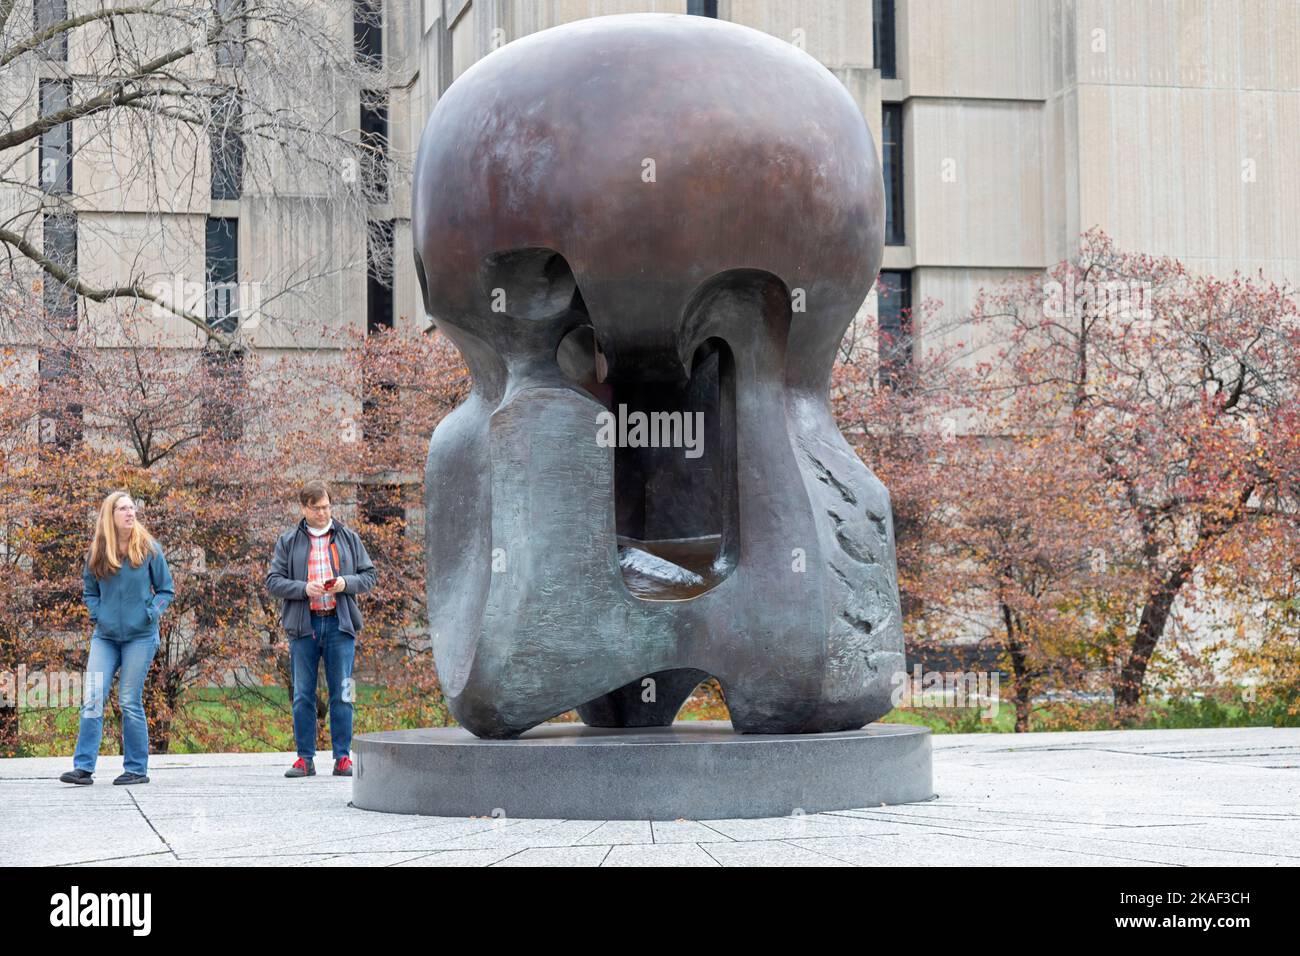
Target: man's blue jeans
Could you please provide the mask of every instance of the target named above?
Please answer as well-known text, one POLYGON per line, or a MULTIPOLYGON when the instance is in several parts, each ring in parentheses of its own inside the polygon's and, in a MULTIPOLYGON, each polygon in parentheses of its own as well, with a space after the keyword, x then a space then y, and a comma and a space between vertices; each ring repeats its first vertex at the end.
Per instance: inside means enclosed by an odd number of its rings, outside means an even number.
POLYGON ((319 660, 324 659, 329 702, 331 744, 335 760, 349 754, 352 733, 353 711, 353 682, 352 677, 355 649, 355 638, 339 629, 337 615, 323 617, 310 615, 314 637, 297 637, 290 642, 293 677, 293 723, 297 752, 300 757, 314 758, 316 751, 316 692, 319 660))
POLYGON ((114 676, 120 671, 118 697, 122 718, 124 769, 127 773, 146 774, 149 747, 148 726, 142 703, 144 681, 159 644, 159 637, 157 633, 149 637, 121 642, 93 636, 83 685, 83 705, 80 718, 78 739, 74 757, 74 768, 94 773, 102 736, 103 710, 114 676))

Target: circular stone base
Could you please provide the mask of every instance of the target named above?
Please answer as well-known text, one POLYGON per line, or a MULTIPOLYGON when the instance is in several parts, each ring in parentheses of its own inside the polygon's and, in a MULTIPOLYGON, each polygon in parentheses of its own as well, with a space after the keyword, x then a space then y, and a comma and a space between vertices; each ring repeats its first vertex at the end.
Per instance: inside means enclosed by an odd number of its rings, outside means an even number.
POLYGON ((544 724, 513 740, 483 740, 458 727, 370 733, 354 738, 353 806, 373 811, 444 816, 487 816, 540 819, 645 820, 759 818, 921 801, 933 797, 930 729, 911 725, 873 724, 855 731, 800 735, 740 735, 725 721, 686 721, 659 728, 592 728, 578 723, 544 724))

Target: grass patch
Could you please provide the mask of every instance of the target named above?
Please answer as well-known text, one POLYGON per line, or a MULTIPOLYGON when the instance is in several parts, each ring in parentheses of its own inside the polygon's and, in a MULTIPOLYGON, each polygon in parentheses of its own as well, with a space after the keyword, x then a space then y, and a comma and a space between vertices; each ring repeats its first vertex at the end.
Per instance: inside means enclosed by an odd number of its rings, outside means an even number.
MULTIPOLYGON (((283 686, 257 688, 208 687, 187 689, 173 727, 168 753, 294 751, 290 694, 283 686)), ((1140 719, 1126 729, 1182 729, 1223 727, 1300 726, 1300 717, 1282 698, 1260 703, 1244 701, 1241 693, 1227 689, 1222 697, 1180 697, 1148 701, 1140 719)), ((383 687, 358 685, 353 733, 455 725, 441 699, 415 708, 409 699, 397 699, 383 687)), ((881 722, 926 726, 936 733, 1014 733, 1014 706, 1003 701, 991 719, 983 716, 987 708, 896 708, 883 717, 881 722)), ((19 724, 20 746, 17 756, 70 756, 75 746, 79 721, 77 708, 23 710, 19 724)), ((1032 731, 1081 731, 1118 729, 1110 703, 1099 701, 1052 701, 1037 703, 1030 721, 1032 731)), ((730 720, 717 682, 709 681, 694 692, 677 716, 679 720, 730 720)), ((111 707, 106 714, 101 753, 120 754, 120 725, 111 707)), ((318 750, 328 748, 328 716, 318 721, 318 750)), ((558 723, 578 720, 574 710, 554 718, 558 723)))
MULTIPOLYGON (((171 732, 168 753, 237 752, 278 752, 295 750, 290 692, 282 686, 270 686, 255 688, 199 687, 185 690, 171 732)), ((447 725, 451 720, 440 700, 435 705, 419 710, 398 706, 387 689, 371 685, 357 685, 353 729, 354 734, 385 730, 447 725)), ((19 726, 20 747, 17 756, 70 756, 75 748, 80 716, 77 707, 23 711, 19 726)), ((106 707, 100 754, 120 754, 121 725, 113 708, 106 707)), ((318 710, 318 749, 328 749, 328 714, 321 718, 318 710)))
MULTIPOLYGON (((1030 720, 1030 731, 1085 731, 1127 729, 1198 729, 1202 728, 1300 726, 1300 713, 1290 713, 1286 702, 1255 703, 1243 702, 1241 692, 1232 692, 1233 702, 1227 703, 1212 697, 1180 697, 1148 700, 1140 718, 1132 724, 1122 725, 1115 720, 1112 704, 1102 701, 1057 701, 1036 703, 1030 720)), ((1002 701, 993 720, 982 719, 983 709, 929 708, 893 709, 881 722, 928 726, 936 733, 1015 732, 1015 705, 1002 701)))

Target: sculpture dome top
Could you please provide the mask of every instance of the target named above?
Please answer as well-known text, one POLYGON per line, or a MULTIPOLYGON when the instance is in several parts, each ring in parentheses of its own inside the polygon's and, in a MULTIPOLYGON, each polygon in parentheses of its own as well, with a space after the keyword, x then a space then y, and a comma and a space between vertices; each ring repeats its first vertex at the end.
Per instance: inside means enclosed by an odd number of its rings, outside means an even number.
POLYGON ((806 296, 807 310, 791 327, 817 366, 824 364, 874 280, 883 249, 883 192, 879 162, 868 126, 851 96, 828 70, 797 47, 753 29, 714 19, 679 15, 637 14, 584 19, 515 40, 470 67, 444 93, 423 131, 416 167, 411 220, 429 313, 441 322, 472 331, 489 342, 512 334, 511 321, 552 317, 566 306, 576 285, 600 341, 612 357, 672 351, 693 295, 715 275, 738 269, 766 271, 806 296), (521 279, 528 294, 516 296, 507 318, 493 317, 491 290, 502 282, 499 265, 518 265, 520 250, 551 250, 568 266, 521 279))

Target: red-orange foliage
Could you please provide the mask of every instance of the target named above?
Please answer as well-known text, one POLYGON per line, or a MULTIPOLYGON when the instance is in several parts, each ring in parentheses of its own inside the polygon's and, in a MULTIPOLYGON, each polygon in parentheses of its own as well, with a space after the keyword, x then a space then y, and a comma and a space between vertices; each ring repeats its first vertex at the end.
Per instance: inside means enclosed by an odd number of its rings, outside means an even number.
POLYGON ((966 340, 938 347, 932 309, 918 316, 919 352, 912 380, 896 390, 879 387, 875 352, 864 349, 837 370, 840 423, 893 493, 899 534, 900 583, 921 612, 909 623, 909 638, 996 635, 1013 677, 1018 729, 1027 728, 1031 695, 1051 685, 1090 691, 1089 675, 1108 681, 1119 720, 1133 719, 1151 665, 1178 601, 1191 605, 1211 585, 1218 600, 1265 603, 1270 639, 1259 653, 1294 661, 1297 510, 1300 470, 1296 425, 1300 383, 1300 320, 1294 290, 1261 279, 1193 277, 1176 261, 1120 252, 1104 234, 1085 234, 1078 255, 1040 276, 1007 283, 981 298, 961 330, 966 340))
MULTIPOLYGON (((86 342, 64 342, 75 358, 76 375, 37 388, 34 376, 16 374, 24 356, 14 349, 0 395, 0 443, 4 456, 0 509, 6 591, 18 600, 0 602, 0 665, 77 671, 83 664, 90 627, 80 600, 80 574, 97 504, 110 489, 127 488, 138 501, 141 519, 163 544, 175 579, 176 599, 162 621, 162 644, 145 687, 154 750, 166 752, 188 688, 220 685, 242 689, 223 700, 235 715, 239 741, 231 741, 231 726, 208 726, 194 713, 186 722, 189 746, 230 748, 264 743, 273 724, 290 720, 262 691, 274 683, 288 685, 287 648, 278 626, 278 602, 268 596, 263 583, 275 536, 298 521, 296 489, 309 476, 334 481, 342 518, 361 534, 377 566, 379 585, 361 601, 367 621, 358 647, 357 680, 385 688, 366 705, 377 725, 446 720, 427 643, 422 535, 406 526, 406 508, 420 515, 423 459, 432 427, 462 396, 467 377, 456 353, 442 338, 392 332, 351 340, 338 353, 265 359, 255 351, 242 356, 132 344, 121 350, 98 349, 86 342), (78 439, 75 411, 68 431, 45 427, 44 438, 66 437, 65 444, 43 441, 38 417, 79 405, 84 409, 84 438, 78 439)), ((19 746, 15 713, 0 713, 0 749, 13 753, 19 746)), ((46 743, 60 732, 47 719, 26 743, 46 743)))

